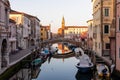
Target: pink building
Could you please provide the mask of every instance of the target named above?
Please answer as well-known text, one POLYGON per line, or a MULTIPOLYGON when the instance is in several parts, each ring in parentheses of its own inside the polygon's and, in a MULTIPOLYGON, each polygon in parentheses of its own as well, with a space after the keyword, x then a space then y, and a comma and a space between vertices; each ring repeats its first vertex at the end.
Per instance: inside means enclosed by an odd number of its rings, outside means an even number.
POLYGON ((117 3, 116 8, 116 12, 117 10, 116 15, 116 68, 119 72, 120 70, 120 0, 116 0, 117 3))

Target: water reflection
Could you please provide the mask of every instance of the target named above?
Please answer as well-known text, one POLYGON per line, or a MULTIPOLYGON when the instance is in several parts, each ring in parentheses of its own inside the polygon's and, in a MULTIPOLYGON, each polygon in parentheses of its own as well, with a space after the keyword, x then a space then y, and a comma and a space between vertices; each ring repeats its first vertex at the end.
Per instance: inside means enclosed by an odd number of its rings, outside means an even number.
POLYGON ((24 69, 26 68, 19 70, 16 74, 9 79, 10 80, 31 80, 31 69, 26 69, 28 68, 24 69))
POLYGON ((48 59, 48 63, 50 63, 52 56, 49 56, 48 59))
POLYGON ((32 69, 31 77, 32 79, 36 79, 38 77, 38 73, 39 75, 41 70, 40 67, 35 67, 37 68, 32 69))
POLYGON ((75 76, 76 80, 91 80, 93 78, 93 74, 91 73, 80 73, 79 70, 78 70, 75 76))
MULTIPOLYGON (((37 68, 35 69, 31 68, 23 69, 23 68, 10 79, 8 80, 32 80, 30 79, 35 80, 103 80, 101 79, 100 79, 95 76, 93 77, 94 74, 92 73, 88 73, 84 74, 79 72, 77 68, 75 66, 76 63, 77 65, 78 61, 75 57, 69 57, 68 55, 65 57, 59 58, 55 58, 51 56, 48 57, 46 61, 37 68)), ((64 45, 60 43, 58 44, 53 44, 53 46, 58 47, 59 51, 63 50, 62 51, 62 52, 67 51, 66 48, 66 46, 62 46, 64 45)), ((111 80, 120 80, 120 78, 118 78, 114 77, 116 78, 111 80)))
MULTIPOLYGON (((92 73, 91 72, 89 73, 84 74, 79 72, 77 68, 75 66, 76 63, 78 62, 75 57, 66 58, 62 58, 65 60, 63 61, 60 57, 59 59, 55 58, 49 57, 47 61, 42 64, 42 65, 37 68, 33 69, 29 68, 24 68, 23 70, 23 68, 11 78, 8 80, 32 80, 30 79, 35 80, 103 80, 103 78, 101 78, 95 77, 97 76, 92 73)), ((115 76, 114 75, 112 79, 108 79, 111 80, 120 80, 120 78, 119 78, 115 76)), ((106 80, 105 78, 104 80, 106 80)))
POLYGON ((75 75, 77 71, 77 68, 75 67, 75 63, 77 63, 77 60, 73 57, 69 58, 64 58, 64 62, 60 57, 59 59, 53 58, 51 58, 49 64, 48 61, 50 60, 46 61, 43 65, 42 63, 41 70, 40 74, 39 74, 37 79, 35 80, 75 80, 75 75))
POLYGON ((69 48, 65 45, 62 43, 57 43, 52 45, 53 47, 57 47, 58 49, 58 54, 64 54, 70 52, 69 48))

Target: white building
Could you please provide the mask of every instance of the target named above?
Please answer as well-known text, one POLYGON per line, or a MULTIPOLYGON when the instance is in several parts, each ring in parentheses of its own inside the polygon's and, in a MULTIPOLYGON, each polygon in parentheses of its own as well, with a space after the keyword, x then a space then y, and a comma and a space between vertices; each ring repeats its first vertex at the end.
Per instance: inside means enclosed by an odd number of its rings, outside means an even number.
POLYGON ((16 21, 17 27, 17 38, 18 46, 17 47, 24 49, 28 48, 28 43, 29 41, 28 42, 29 38, 29 34, 30 32, 28 31, 32 31, 30 29, 30 22, 31 22, 29 18, 26 13, 16 11, 12 10, 11 10, 10 14, 10 18, 16 21))

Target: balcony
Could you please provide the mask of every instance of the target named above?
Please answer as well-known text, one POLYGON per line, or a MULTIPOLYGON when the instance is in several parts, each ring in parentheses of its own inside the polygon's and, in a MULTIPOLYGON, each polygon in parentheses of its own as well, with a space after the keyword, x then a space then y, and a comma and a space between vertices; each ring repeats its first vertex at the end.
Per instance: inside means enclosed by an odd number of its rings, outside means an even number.
POLYGON ((0 37, 5 37, 5 36, 9 37, 10 32, 8 31, 9 30, 4 27, 0 26, 0 37))

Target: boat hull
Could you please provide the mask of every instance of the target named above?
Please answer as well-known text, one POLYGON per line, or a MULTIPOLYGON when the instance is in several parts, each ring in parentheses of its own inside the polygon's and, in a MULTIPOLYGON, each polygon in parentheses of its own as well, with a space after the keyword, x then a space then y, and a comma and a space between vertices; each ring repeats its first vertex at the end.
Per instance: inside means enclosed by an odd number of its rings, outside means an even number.
POLYGON ((97 67, 97 71, 98 77, 110 77, 110 75, 109 68, 105 65, 104 65, 107 70, 105 71, 107 72, 103 72, 103 69, 99 68, 104 64, 98 64, 97 67))
POLYGON ((31 63, 32 66, 37 66, 41 65, 42 61, 41 58, 40 58, 33 60, 31 63))
POLYGON ((110 77, 110 73, 105 74, 105 75, 102 73, 98 73, 98 77, 105 77, 103 76, 108 77, 110 77))
POLYGON ((75 66, 78 68, 79 72, 84 73, 92 72, 93 71, 93 67, 83 67, 75 66))

